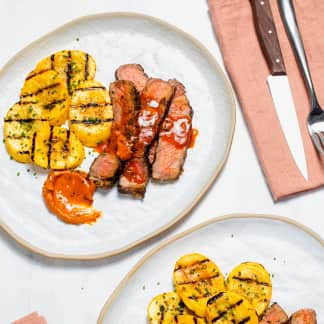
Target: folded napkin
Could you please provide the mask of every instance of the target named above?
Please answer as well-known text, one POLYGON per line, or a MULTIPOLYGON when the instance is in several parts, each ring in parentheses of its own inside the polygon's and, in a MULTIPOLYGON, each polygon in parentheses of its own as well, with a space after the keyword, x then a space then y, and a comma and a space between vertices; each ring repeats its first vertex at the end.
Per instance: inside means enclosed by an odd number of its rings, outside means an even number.
POLYGON ((14 324, 47 324, 47 322, 44 317, 38 315, 38 313, 34 312, 30 314, 11 323, 14 324))
MULTIPOLYGON (((209 9, 215 33, 220 45, 225 65, 237 94, 247 124, 268 184, 274 199, 277 200, 301 192, 316 188, 324 184, 324 162, 317 153, 308 134, 306 121, 310 109, 310 105, 305 86, 290 45, 280 16, 277 0, 270 0, 273 14, 295 104, 303 139, 308 167, 309 181, 304 179, 294 161, 281 128, 266 81, 269 71, 258 41, 254 25, 250 0, 209 0, 209 9)), ((324 0, 295 0, 294 4, 298 21, 305 47, 315 87, 318 93, 318 100, 324 108, 324 0)))

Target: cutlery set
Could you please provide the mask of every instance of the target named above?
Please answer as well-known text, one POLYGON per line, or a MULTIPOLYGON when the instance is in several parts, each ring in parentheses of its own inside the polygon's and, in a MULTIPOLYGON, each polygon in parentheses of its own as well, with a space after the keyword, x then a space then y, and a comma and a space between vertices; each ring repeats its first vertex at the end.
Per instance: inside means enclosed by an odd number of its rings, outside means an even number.
MULTIPOLYGON (((256 31, 263 53, 270 71, 267 81, 281 127, 284 134, 291 153, 298 168, 307 182, 308 176, 306 157, 299 124, 291 91, 287 74, 273 17, 269 0, 251 0, 256 31)), ((280 11, 287 33, 306 84, 311 103, 311 111, 307 120, 309 133, 316 148, 321 155, 324 155, 324 112, 319 105, 317 99, 306 57, 299 31, 294 8, 292 0, 278 0, 280 11)))

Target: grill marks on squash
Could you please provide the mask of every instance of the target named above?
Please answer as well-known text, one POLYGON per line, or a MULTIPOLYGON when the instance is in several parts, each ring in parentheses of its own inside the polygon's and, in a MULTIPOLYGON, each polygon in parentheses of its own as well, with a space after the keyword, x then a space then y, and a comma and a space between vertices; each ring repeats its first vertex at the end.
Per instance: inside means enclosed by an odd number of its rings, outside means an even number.
POLYGON ((52 147, 53 132, 53 128, 55 127, 51 126, 50 129, 50 135, 48 143, 48 147, 47 158, 48 159, 47 162, 47 168, 50 168, 51 153, 52 147))
POLYGON ((206 316, 209 323, 222 323, 226 322, 231 323, 243 324, 247 323, 252 324, 258 324, 258 317, 254 309, 246 299, 242 296, 238 294, 232 292, 226 291, 222 291, 208 300, 207 303, 206 316))
POLYGON ((53 54, 50 56, 51 66, 52 71, 54 69, 55 61, 55 54, 53 54))
POLYGON ((91 80, 82 82, 72 96, 69 114, 70 125, 71 129, 80 139, 85 146, 94 147, 100 143, 108 139, 110 135, 112 121, 113 119, 113 114, 110 97, 108 91, 101 83, 91 80))
POLYGON ((214 323, 218 321, 220 319, 226 316, 228 312, 232 311, 234 309, 243 303, 243 299, 240 299, 240 300, 233 304, 228 306, 226 310, 218 313, 220 314, 216 317, 212 319, 212 323, 214 323))
POLYGON ((98 119, 86 119, 82 120, 70 120, 71 124, 77 124, 94 125, 99 125, 97 124, 112 122, 113 119, 104 119, 106 120, 98 119))
POLYGON ((257 314, 261 316, 267 308, 269 304, 271 298, 272 292, 272 287, 270 275, 262 265, 254 262, 244 262, 239 265, 232 270, 227 279, 226 283, 227 289, 243 296, 249 301, 256 310, 257 314))
POLYGON ((53 68, 45 68, 45 69, 37 71, 38 72, 33 72, 29 74, 25 80, 29 80, 36 76, 40 74, 42 74, 52 69, 53 68))
POLYGON ((36 96, 43 92, 44 91, 52 89, 57 87, 61 84, 58 82, 51 84, 47 86, 40 88, 35 91, 30 93, 26 93, 21 95, 20 98, 24 98, 29 97, 36 96))
POLYGON ((78 88, 73 91, 75 92, 78 91, 87 91, 98 90, 102 89, 103 90, 107 89, 103 86, 93 86, 91 87, 78 88))
POLYGON ((49 160, 50 168, 59 170, 64 169, 69 169, 79 165, 82 161, 84 157, 84 149, 81 143, 74 133, 67 129, 60 127, 55 127, 51 129, 51 133, 50 150, 49 154, 50 158, 49 160))
MULTIPOLYGON (((21 92, 19 104, 22 106, 27 105, 31 105, 31 110, 37 110, 43 119, 47 119, 52 125, 60 125, 65 122, 67 116, 69 101, 68 93, 65 84, 62 80, 57 72, 52 70, 48 70, 41 73, 36 72, 26 79, 21 92)), ((30 118, 37 119, 31 113, 30 118)))
POLYGON ((88 80, 89 74, 89 57, 88 53, 85 53, 85 60, 84 75, 84 79, 87 80, 88 80))
POLYGON ((174 269, 173 278, 175 289, 184 302, 187 307, 197 315, 203 317, 205 313, 208 299, 223 290, 224 290, 224 278, 216 264, 209 259, 202 255, 194 253, 195 254, 189 254, 184 256, 177 261, 174 269))
POLYGON ((61 79, 65 81, 69 94, 71 95, 73 91, 77 88, 80 83, 85 80, 93 80, 96 72, 96 64, 92 56, 87 53, 81 51, 75 50, 64 50, 55 53, 47 57, 38 63, 35 69, 32 73, 33 74, 37 73, 42 70, 49 69, 54 70, 59 73, 61 79))
POLYGON ((50 123, 54 125, 61 125, 66 121, 70 102, 70 98, 74 90, 85 80, 91 80, 95 77, 96 65, 94 60, 89 54, 79 51, 69 50, 57 52, 47 57, 39 62, 36 67, 27 77, 21 92, 21 102, 38 103, 46 110, 52 110, 48 115, 50 123))
POLYGON ((72 69, 72 56, 71 51, 68 51, 67 60, 66 75, 66 79, 68 91, 71 96, 72 93, 71 87, 72 69))
POLYGON ((270 287, 270 284, 267 282, 261 282, 255 279, 239 277, 237 276, 233 276, 232 279, 237 280, 243 282, 249 283, 253 283, 257 285, 265 286, 270 287))
MULTIPOLYGON (((20 101, 10 108, 5 118, 5 143, 9 155, 18 162, 27 163, 33 162, 44 168, 50 167, 54 169, 71 168, 78 166, 84 158, 84 149, 78 138, 64 128, 58 127, 68 119, 71 97, 74 89, 82 88, 81 83, 85 80, 93 80, 96 70, 96 64, 94 60, 89 54, 79 51, 70 50, 57 52, 40 61, 32 72, 26 78, 20 94, 20 101), (62 132, 62 136, 54 136, 58 132, 62 132), (56 154, 56 159, 52 158, 56 154), (58 152, 54 154, 55 149, 58 152)), ((113 115, 95 117, 85 114, 84 118, 75 118, 76 123, 88 127, 106 127, 106 134, 110 131, 109 125, 113 115)), ((108 109, 110 102, 109 98, 102 102, 96 102, 80 107, 81 110, 100 109, 108 109)), ((104 87, 96 83, 89 86, 87 90, 92 91, 91 87, 95 87, 97 91, 104 91, 104 87)), ((85 92, 83 88, 81 94, 85 92)))
POLYGON ((75 135, 71 133, 65 128, 57 126, 50 126, 49 122, 43 120, 21 119, 5 121, 4 125, 5 137, 5 144, 10 155, 16 160, 23 163, 28 163, 33 162, 37 165, 43 168, 62 169, 72 168, 78 166, 82 161, 84 157, 84 150, 82 145, 75 135))

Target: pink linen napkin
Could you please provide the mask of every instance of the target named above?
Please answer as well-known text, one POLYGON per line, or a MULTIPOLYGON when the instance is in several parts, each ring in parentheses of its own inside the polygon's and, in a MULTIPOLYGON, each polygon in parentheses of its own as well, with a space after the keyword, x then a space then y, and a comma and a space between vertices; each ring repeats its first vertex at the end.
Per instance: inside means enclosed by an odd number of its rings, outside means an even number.
POLYGON ((30 314, 11 323, 14 324, 47 324, 47 323, 46 319, 42 316, 38 315, 38 313, 36 312, 34 312, 30 314))
MULTIPOLYGON (((247 124, 269 187, 275 200, 281 199, 294 194, 316 188, 324 184, 324 161, 318 155, 308 134, 306 121, 310 109, 310 105, 305 86, 290 45, 280 16, 277 0, 263 0, 270 1, 290 84, 292 91, 303 139, 308 167, 309 181, 305 180, 299 171, 293 159, 281 128, 266 81, 269 71, 258 41, 253 21, 251 4, 249 0, 208 0, 210 14, 216 36, 220 45, 225 65, 237 94, 247 124)), ((324 106, 324 0, 295 0, 294 2, 298 21, 302 36, 319 102, 323 108, 324 106)))

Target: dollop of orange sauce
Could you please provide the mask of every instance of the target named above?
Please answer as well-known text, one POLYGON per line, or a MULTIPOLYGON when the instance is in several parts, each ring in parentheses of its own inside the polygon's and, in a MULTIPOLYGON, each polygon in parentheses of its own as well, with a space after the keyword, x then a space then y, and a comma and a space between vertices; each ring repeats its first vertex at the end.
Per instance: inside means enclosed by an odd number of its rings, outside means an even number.
POLYGON ((189 144, 188 147, 190 149, 194 148, 196 141, 197 138, 199 134, 199 130, 194 128, 191 131, 189 144))
POLYGON ((191 118, 187 116, 168 116, 164 121, 164 125, 162 130, 160 134, 160 137, 167 141, 171 143, 177 148, 182 148, 187 146, 190 140, 191 130, 191 118))
POLYGON ((63 221, 70 224, 76 224, 93 223, 101 214, 101 212, 96 210, 92 207, 93 197, 96 187, 94 183, 89 179, 87 177, 87 173, 80 171, 71 171, 67 170, 65 171, 51 171, 48 176, 43 186, 43 197, 49 210, 58 216, 63 221))

